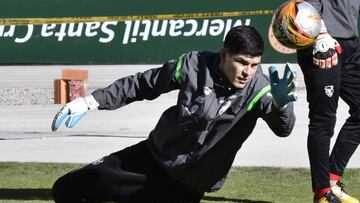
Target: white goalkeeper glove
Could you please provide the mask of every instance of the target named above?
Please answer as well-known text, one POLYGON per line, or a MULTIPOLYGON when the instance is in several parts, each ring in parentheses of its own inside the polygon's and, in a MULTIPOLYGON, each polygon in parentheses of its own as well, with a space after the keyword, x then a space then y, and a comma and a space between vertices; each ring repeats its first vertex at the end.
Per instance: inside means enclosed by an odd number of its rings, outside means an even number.
POLYGON ((55 116, 53 120, 51 128, 52 128, 52 131, 56 131, 60 126, 63 122, 68 115, 69 117, 65 123, 66 126, 70 128, 74 127, 85 114, 87 111, 92 110, 98 107, 99 103, 96 101, 92 95, 87 95, 89 96, 78 98, 64 105, 55 116))
POLYGON ((320 68, 330 68, 338 64, 338 54, 341 54, 342 50, 341 47, 338 42, 327 33, 327 29, 322 19, 321 22, 321 31, 315 41, 315 45, 313 49, 313 63, 320 68))

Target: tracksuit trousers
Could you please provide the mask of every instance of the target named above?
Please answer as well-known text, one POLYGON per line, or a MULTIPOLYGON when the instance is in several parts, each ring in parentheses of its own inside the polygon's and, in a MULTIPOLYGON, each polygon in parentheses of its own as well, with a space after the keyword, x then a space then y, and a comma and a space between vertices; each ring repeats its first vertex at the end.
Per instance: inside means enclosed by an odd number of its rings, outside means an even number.
POLYGON ((308 152, 310 163, 312 182, 312 186, 314 191, 325 188, 330 187, 329 180, 329 172, 342 176, 345 168, 360 142, 360 48, 358 38, 350 39, 337 39, 341 46, 343 51, 338 57, 339 62, 338 65, 330 69, 321 69, 313 65, 312 54, 312 47, 297 51, 298 62, 303 72, 307 93, 307 99, 309 106, 309 115, 308 152), (349 112, 350 116, 342 127, 329 157, 330 145, 330 140, 334 133, 334 129, 336 121, 336 114, 339 96, 343 99, 349 107, 349 112))
POLYGON ((197 193, 182 185, 172 178, 168 174, 152 156, 147 146, 146 140, 98 160, 80 169, 71 172, 59 178, 55 183, 52 190, 55 202, 60 203, 95 202, 103 202, 140 203, 198 203, 202 198, 205 193, 197 193))

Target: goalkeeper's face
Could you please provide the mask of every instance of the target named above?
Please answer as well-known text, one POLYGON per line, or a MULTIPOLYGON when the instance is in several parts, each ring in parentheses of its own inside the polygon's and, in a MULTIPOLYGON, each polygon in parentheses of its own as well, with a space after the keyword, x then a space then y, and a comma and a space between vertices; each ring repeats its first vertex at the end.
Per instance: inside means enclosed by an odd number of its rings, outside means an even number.
POLYGON ((251 79, 254 75, 261 61, 261 56, 252 56, 239 54, 235 54, 231 55, 224 49, 220 52, 221 57, 220 62, 220 69, 222 72, 226 77, 231 84, 237 89, 243 89, 246 85, 251 79))

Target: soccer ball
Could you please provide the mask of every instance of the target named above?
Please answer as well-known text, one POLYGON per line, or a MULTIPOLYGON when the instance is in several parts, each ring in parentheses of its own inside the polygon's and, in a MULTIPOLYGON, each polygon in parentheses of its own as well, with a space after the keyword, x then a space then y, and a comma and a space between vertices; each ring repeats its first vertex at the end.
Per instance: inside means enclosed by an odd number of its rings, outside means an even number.
POLYGON ((321 18, 319 14, 315 8, 310 4, 302 0, 290 0, 279 7, 274 13, 272 25, 272 30, 276 39, 283 45, 289 48, 298 49, 304 48, 314 44, 315 38, 319 35, 321 27, 321 18))

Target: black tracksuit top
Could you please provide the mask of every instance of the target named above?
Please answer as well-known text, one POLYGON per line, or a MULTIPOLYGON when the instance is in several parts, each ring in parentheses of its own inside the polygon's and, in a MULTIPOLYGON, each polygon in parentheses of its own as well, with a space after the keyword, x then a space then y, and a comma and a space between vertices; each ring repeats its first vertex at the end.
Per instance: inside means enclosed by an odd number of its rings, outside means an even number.
POLYGON ((237 152, 253 130, 259 116, 263 119, 277 136, 286 137, 291 133, 295 122, 295 116, 293 110, 293 104, 289 103, 282 111, 273 107, 268 78, 263 74, 260 65, 256 74, 242 90, 236 90, 231 86, 219 69, 219 53, 193 51, 183 55, 176 60, 167 61, 162 67, 153 69, 117 80, 106 88, 95 90, 92 94, 96 100, 100 104, 99 109, 113 110, 135 101, 146 99, 151 100, 156 98, 162 94, 174 90, 179 90, 177 103, 164 111, 157 124, 150 134, 148 140, 148 147, 157 161, 176 179, 182 183, 198 191, 207 191, 221 187, 224 178, 231 167, 237 152))

